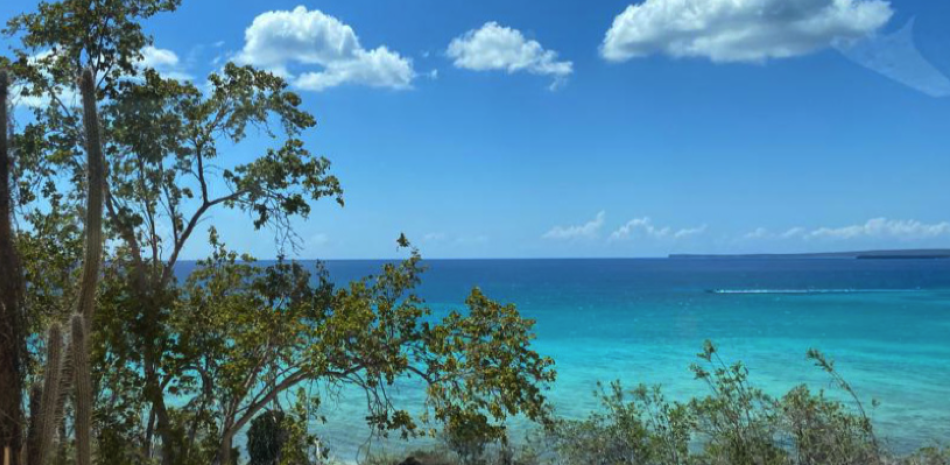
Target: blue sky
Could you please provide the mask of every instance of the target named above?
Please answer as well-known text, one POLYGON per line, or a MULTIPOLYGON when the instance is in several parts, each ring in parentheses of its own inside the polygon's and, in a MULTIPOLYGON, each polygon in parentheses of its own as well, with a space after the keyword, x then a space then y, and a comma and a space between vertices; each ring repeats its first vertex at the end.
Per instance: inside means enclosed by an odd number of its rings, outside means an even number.
MULTIPOLYGON (((305 139, 313 151, 330 157, 346 191, 346 208, 319 204, 308 221, 297 223, 305 258, 377 258, 397 256, 394 239, 404 231, 426 257, 631 257, 685 253, 780 252, 903 247, 950 247, 950 1, 922 0, 744 0, 553 1, 369 0, 283 2, 186 0, 178 13, 153 18, 146 27, 156 40, 148 62, 168 74, 201 82, 227 59, 258 64, 288 76, 320 123, 305 139)), ((271 231, 254 232, 238 213, 217 212, 213 219, 228 244, 265 259, 276 254, 271 231)), ((244 162, 259 152, 264 141, 254 141, 227 154, 222 164, 244 162)), ((0 19, 35 7, 35 2, 7 1, 0 5, 0 19)), ((187 251, 188 258, 201 257, 207 250, 198 244, 187 251)))

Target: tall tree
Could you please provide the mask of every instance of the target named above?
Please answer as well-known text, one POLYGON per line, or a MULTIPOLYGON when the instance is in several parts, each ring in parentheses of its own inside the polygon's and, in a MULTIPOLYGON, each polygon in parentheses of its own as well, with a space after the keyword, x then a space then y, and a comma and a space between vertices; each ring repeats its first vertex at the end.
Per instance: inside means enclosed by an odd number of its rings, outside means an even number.
MULTIPOLYGON (((67 293, 80 246, 75 229, 85 196, 82 123, 68 96, 75 92, 74 75, 85 65, 96 74, 107 180, 104 192, 107 232, 112 244, 99 295, 92 342, 94 382, 105 386, 96 402, 100 455, 110 463, 140 463, 158 453, 163 464, 230 463, 233 437, 256 415, 296 386, 327 381, 352 384, 368 393, 368 421, 378 432, 397 431, 406 436, 423 433, 419 418, 391 402, 386 390, 402 376, 415 376, 427 386, 429 419, 476 425, 479 432, 496 438, 504 433, 503 419, 516 413, 543 420, 547 414, 540 385, 553 380, 552 362, 529 349, 533 322, 521 318, 513 307, 496 304, 475 289, 468 300, 468 310, 433 322, 422 300, 412 293, 422 268, 415 251, 403 265, 387 265, 380 274, 337 289, 320 270, 314 275, 292 262, 259 268, 248 257, 226 250, 213 232, 208 239, 214 251, 183 284, 175 273, 183 249, 195 240, 197 227, 216 209, 235 209, 247 214, 254 228, 272 228, 281 244, 295 245, 291 219, 309 216, 312 203, 327 197, 343 204, 340 183, 329 173, 330 161, 310 153, 301 137, 316 124, 283 79, 252 67, 229 64, 210 76, 204 89, 143 68, 141 50, 152 41, 142 32, 141 21, 179 6, 173 0, 65 0, 40 4, 38 11, 11 19, 5 32, 22 41, 12 66, 20 94, 42 102, 13 140, 18 147, 16 199, 30 228, 19 234, 32 260, 25 267, 33 302, 54 302, 67 293), (234 152, 250 133, 272 144, 249 163, 235 163, 234 152), (62 272, 42 274, 36 268, 50 262, 62 272), (58 241, 65 250, 42 254, 58 241)), ((52 317, 30 306, 29 328, 52 317)))
POLYGON ((10 171, 12 160, 9 155, 8 134, 8 77, 6 71, 0 71, 0 143, 0 450, 8 446, 12 451, 19 451, 22 443, 23 372, 25 367, 25 332, 22 321, 21 308, 22 287, 23 283, 15 241, 13 223, 13 191, 10 184, 12 180, 10 171))
POLYGON ((144 374, 144 393, 163 444, 164 463, 176 463, 177 446, 164 396, 162 362, 167 335, 162 329, 175 291, 170 288, 175 264, 197 225, 214 207, 241 208, 254 215, 254 225, 286 227, 291 216, 309 212, 308 200, 341 193, 337 179, 327 175, 328 161, 310 155, 296 136, 316 123, 311 115, 299 110, 300 98, 286 90, 285 82, 265 72, 229 64, 221 74, 210 77, 211 95, 205 98, 193 84, 165 80, 153 71, 140 71, 141 49, 150 42, 138 22, 159 12, 174 10, 178 1, 131 0, 41 2, 37 12, 19 16, 10 21, 6 33, 21 36, 24 47, 15 51, 17 59, 12 68, 23 83, 21 94, 46 99, 50 104, 34 109, 34 121, 26 126, 21 144, 25 153, 20 170, 35 178, 28 185, 44 187, 23 197, 43 196, 53 211, 31 210, 34 222, 80 205, 82 188, 62 193, 56 187, 64 179, 81 188, 84 165, 78 152, 83 138, 76 113, 64 96, 75 88, 71 79, 81 66, 88 66, 99 77, 98 86, 103 105, 103 126, 109 175, 106 193, 106 211, 112 234, 124 244, 113 259, 127 267, 136 302, 131 333, 136 336, 132 360, 144 374), (215 193, 211 181, 217 171, 209 163, 218 156, 217 143, 240 143, 250 125, 277 137, 268 126, 276 120, 285 138, 279 147, 252 162, 223 171, 224 192, 215 193), (164 237, 158 224, 167 221, 172 237, 164 237))

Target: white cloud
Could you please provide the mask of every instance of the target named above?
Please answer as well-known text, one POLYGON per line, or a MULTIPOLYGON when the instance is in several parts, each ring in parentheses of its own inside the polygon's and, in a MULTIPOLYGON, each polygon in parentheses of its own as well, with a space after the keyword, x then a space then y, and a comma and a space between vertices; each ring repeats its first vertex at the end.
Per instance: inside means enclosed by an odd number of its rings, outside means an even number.
POLYGON ((606 215, 604 211, 600 211, 594 219, 582 225, 566 226, 556 226, 551 229, 541 236, 543 239, 566 240, 584 238, 591 239, 596 238, 599 232, 605 223, 606 215))
POLYGON ((677 57, 704 57, 716 62, 759 62, 772 58, 787 58, 806 54, 844 42, 864 38, 886 24, 893 12, 888 2, 880 0, 647 0, 639 4, 631 5, 616 17, 601 46, 601 55, 608 60, 618 62, 659 53, 677 57))
POLYGON ((759 228, 743 236, 744 239, 785 239, 820 240, 880 239, 895 239, 905 241, 912 241, 929 239, 941 237, 950 237, 950 222, 942 222, 930 224, 915 220, 893 220, 885 218, 875 218, 864 223, 839 227, 821 227, 810 229, 799 227, 792 228, 781 233, 773 233, 764 228, 759 228))
POLYGON ((934 66, 918 51, 914 41, 914 21, 912 20, 896 32, 885 36, 874 36, 856 43, 844 45, 838 48, 844 56, 856 63, 895 81, 934 97, 950 97, 950 78, 934 66))
MULTIPOLYGON (((181 68, 179 56, 170 50, 157 48, 150 45, 141 49, 142 59, 134 64, 139 71, 148 68, 154 69, 166 78, 188 80, 192 77, 181 68)), ((33 108, 42 108, 50 105, 50 98, 46 96, 26 96, 20 95, 24 89, 21 84, 16 84, 11 87, 11 93, 14 105, 33 108)), ((74 87, 58 87, 56 91, 56 96, 64 105, 73 106, 80 104, 79 91, 74 87)), ((51 50, 47 50, 38 53, 28 58, 29 62, 34 65, 57 59, 51 50)))
POLYGON ((409 89, 416 75, 410 60, 384 46, 369 50, 363 48, 353 28, 334 17, 317 10, 308 10, 302 5, 291 11, 268 11, 257 16, 245 32, 245 44, 236 61, 261 66, 287 78, 301 89, 319 91, 344 84, 353 84, 392 89, 409 89), (305 70, 297 77, 288 68, 294 64, 309 69, 315 66, 317 70, 305 70))
POLYGON ((766 228, 760 227, 742 236, 743 239, 750 240, 781 239, 787 239, 804 236, 809 232, 805 228, 799 227, 794 227, 780 233, 776 233, 769 230, 766 228))
MULTIPOLYGON (((40 96, 34 96, 22 95, 25 89, 23 85, 15 83, 9 88, 13 106, 33 108, 43 108, 49 106, 51 99, 45 92, 40 96)), ((54 91, 56 98, 66 106, 73 106, 81 104, 78 89, 72 86, 68 87, 58 86, 54 91)), ((35 54, 27 58, 28 63, 35 65, 47 63, 53 63, 62 57, 53 54, 52 50, 46 50, 35 54)), ((45 71, 44 76, 49 76, 45 71)))
POLYGON ((621 240, 639 236, 657 239, 680 239, 701 234, 705 232, 707 228, 706 225, 690 228, 685 228, 676 230, 668 226, 662 227, 656 226, 649 217, 632 219, 610 234, 610 240, 621 240))
MULTIPOLYGON (((21 84, 15 84, 10 87, 10 91, 12 105, 16 107, 37 108, 44 108, 50 105, 50 98, 46 95, 40 96, 22 95, 25 89, 21 84)), ((67 88, 59 87, 56 91, 57 98, 65 105, 70 106, 75 106, 79 104, 80 100, 78 91, 74 88, 67 88)))
POLYGON ((447 49, 447 55, 453 59, 454 67, 477 71, 506 71, 510 73, 523 72, 554 77, 554 81, 551 85, 552 90, 560 86, 573 71, 573 64, 569 61, 559 61, 557 52, 545 49, 537 40, 528 40, 519 30, 499 25, 495 22, 488 22, 478 29, 469 31, 452 40, 447 49))
POLYGON ((771 233, 765 228, 760 227, 748 233, 743 236, 744 239, 760 239, 770 237, 771 233))
POLYGON ((801 227, 793 227, 780 234, 780 237, 784 239, 802 236, 802 235, 806 234, 807 230, 801 227))
POLYGON ((136 65, 139 69, 152 68, 165 78, 169 79, 186 80, 191 80, 192 76, 183 69, 181 62, 177 54, 171 50, 158 48, 150 45, 145 47, 141 50, 142 58, 136 65))
POLYGON ((165 49, 160 49, 150 45, 145 47, 141 50, 142 56, 141 64, 145 67, 150 68, 158 68, 173 67, 179 64, 179 57, 173 51, 165 49))
POLYGON ((679 239, 696 235, 702 234, 707 230, 708 226, 706 225, 696 227, 692 228, 686 228, 678 230, 673 234, 673 239, 679 239))
POLYGON ((820 239, 850 239, 863 237, 880 238, 891 238, 903 240, 918 240, 950 235, 950 222, 944 222, 932 224, 928 224, 915 220, 890 220, 883 217, 870 220, 863 224, 834 228, 823 227, 809 232, 806 237, 820 239))

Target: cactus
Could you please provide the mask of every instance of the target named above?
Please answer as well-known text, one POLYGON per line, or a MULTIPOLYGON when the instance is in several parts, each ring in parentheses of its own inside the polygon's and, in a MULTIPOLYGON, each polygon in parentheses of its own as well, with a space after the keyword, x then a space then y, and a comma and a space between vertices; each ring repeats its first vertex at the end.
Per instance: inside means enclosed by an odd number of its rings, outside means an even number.
POLYGON ((87 203, 85 222, 85 247, 81 280, 75 314, 71 317, 69 350, 64 353, 61 324, 53 322, 48 331, 47 359, 42 388, 33 386, 27 446, 24 454, 29 465, 45 465, 49 462, 59 427, 63 426, 65 403, 69 393, 74 393, 76 465, 92 465, 92 417, 93 401, 88 342, 91 332, 103 245, 102 221, 105 190, 105 172, 96 102, 94 74, 88 69, 83 71, 79 84, 82 93, 87 161, 87 203))
POLYGON ((95 296, 99 275, 99 268, 103 250, 102 220, 105 185, 104 163, 99 130, 99 122, 96 101, 95 79, 91 70, 85 69, 82 74, 80 85, 83 105, 83 116, 87 157, 87 173, 88 187, 85 226, 85 252, 81 285, 77 312, 85 317, 86 329, 92 324, 92 317, 94 310, 95 296))
POLYGON ((23 455, 21 459, 21 464, 35 464, 40 463, 38 455, 40 435, 40 423, 43 398, 43 390, 40 384, 36 383, 31 386, 31 391, 29 401, 29 420, 27 441, 24 446, 23 455))
POLYGON ((90 434, 92 430, 91 420, 92 400, 92 391, 89 368, 88 351, 86 340, 86 324, 84 315, 76 313, 71 320, 71 352, 73 365, 75 402, 75 422, 77 457, 77 465, 91 465, 90 434))
POLYGON ((44 375, 44 386, 42 391, 43 395, 40 410, 40 418, 35 422, 39 428, 39 439, 37 445, 38 449, 34 453, 28 454, 37 456, 37 465, 45 465, 45 459, 52 448, 55 437, 60 416, 57 407, 60 401, 63 342, 61 327, 58 323, 53 323, 48 330, 46 367, 44 375))

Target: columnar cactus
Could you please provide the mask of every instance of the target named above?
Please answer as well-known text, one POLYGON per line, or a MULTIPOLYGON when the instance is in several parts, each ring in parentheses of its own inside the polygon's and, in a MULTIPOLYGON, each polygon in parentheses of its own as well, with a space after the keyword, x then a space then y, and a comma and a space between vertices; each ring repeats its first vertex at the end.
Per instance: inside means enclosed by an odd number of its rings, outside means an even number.
POLYGON ((76 313, 71 320, 71 343, 70 343, 73 367, 75 402, 75 421, 77 465, 91 465, 90 437, 92 429, 91 421, 92 401, 92 390, 90 376, 88 350, 86 340, 86 323, 84 315, 76 313))
POLYGON ((87 173, 88 187, 85 226, 85 252, 81 285, 77 313, 85 317, 87 330, 92 323, 92 315, 94 311, 95 296, 99 274, 99 266, 102 258, 103 244, 102 222, 105 186, 105 175, 103 154, 99 129, 99 122, 96 101, 96 88, 95 79, 91 70, 87 69, 82 73, 80 85, 82 96, 87 158, 87 173))
POLYGON ((23 455, 28 465, 46 465, 50 459, 58 430, 62 426, 66 399, 69 393, 74 393, 76 465, 92 465, 92 415, 93 403, 88 342, 91 333, 96 293, 103 250, 102 220, 105 190, 105 173, 96 102, 95 77, 89 69, 82 73, 79 85, 82 94, 87 162, 88 187, 85 224, 85 247, 81 281, 75 313, 70 321, 69 350, 64 352, 62 328, 59 323, 53 323, 48 330, 47 358, 42 389, 34 388, 34 397, 39 401, 31 401, 31 407, 27 448, 23 455))
POLYGON ((48 330, 47 343, 47 356, 44 377, 43 396, 40 411, 40 418, 36 423, 39 428, 39 440, 37 444, 38 449, 34 454, 37 458, 37 465, 45 464, 45 460, 52 448, 60 420, 59 405, 60 401, 63 348, 63 338, 60 324, 54 322, 48 330))
POLYGON ((38 441, 41 439, 40 430, 41 427, 40 420, 42 416, 41 412, 43 400, 43 391, 42 386, 38 383, 34 383, 31 387, 29 402, 29 420, 27 441, 21 455, 21 464, 35 464, 40 463, 38 455, 39 447, 38 441))

